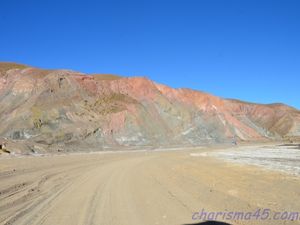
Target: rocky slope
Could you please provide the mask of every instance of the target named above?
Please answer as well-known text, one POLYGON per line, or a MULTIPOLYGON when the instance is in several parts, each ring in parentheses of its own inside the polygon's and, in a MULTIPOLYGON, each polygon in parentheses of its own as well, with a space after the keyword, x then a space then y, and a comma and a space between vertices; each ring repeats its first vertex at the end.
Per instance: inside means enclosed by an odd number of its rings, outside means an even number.
POLYGON ((136 77, 124 78, 108 74, 102 75, 89 75, 67 70, 44 70, 11 63, 0 63, 0 134, 3 142, 7 142, 7 147, 16 151, 30 151, 34 152, 97 149, 120 148, 138 146, 149 147, 172 146, 183 146, 230 142, 234 135, 239 141, 256 141, 290 139, 297 139, 300 135, 300 111, 288 106, 281 104, 261 105, 234 100, 224 99, 205 93, 188 89, 175 89, 155 83, 145 77, 136 77))

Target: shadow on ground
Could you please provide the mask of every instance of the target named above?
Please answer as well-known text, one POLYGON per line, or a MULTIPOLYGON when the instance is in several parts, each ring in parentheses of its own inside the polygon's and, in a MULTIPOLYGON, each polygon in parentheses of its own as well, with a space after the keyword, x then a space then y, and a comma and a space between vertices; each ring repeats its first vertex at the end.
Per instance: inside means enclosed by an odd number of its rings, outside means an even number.
POLYGON ((213 221, 204 221, 206 222, 202 222, 193 224, 183 224, 186 225, 231 225, 231 224, 223 222, 213 221))

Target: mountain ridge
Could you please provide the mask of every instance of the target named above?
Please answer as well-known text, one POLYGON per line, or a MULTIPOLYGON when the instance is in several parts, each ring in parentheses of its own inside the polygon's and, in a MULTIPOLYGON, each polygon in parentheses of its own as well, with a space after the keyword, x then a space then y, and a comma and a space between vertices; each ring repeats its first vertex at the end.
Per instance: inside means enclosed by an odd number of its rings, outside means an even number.
POLYGON ((116 75, 106 74, 93 76, 70 70, 45 70, 17 64, 0 63, 0 103, 1 107, 0 114, 2 119, 0 123, 0 136, 4 138, 10 143, 19 146, 17 152, 44 152, 62 150, 72 150, 79 151, 85 148, 98 149, 140 147, 193 146, 217 143, 229 143, 234 137, 240 141, 266 141, 299 139, 300 133, 300 111, 292 107, 282 104, 262 104, 250 103, 239 100, 225 99, 207 93, 186 88, 175 89, 165 85, 154 82, 145 77, 121 77, 116 75))

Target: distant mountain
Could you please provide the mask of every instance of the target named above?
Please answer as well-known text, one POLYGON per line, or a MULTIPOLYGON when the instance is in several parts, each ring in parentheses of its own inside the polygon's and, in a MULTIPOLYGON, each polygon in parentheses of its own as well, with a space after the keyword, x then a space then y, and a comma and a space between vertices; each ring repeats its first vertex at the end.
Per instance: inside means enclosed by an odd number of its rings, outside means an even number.
POLYGON ((153 147, 190 146, 215 143, 229 143, 234 136, 238 141, 260 141, 290 139, 296 139, 300 137, 300 110, 281 104, 272 104, 266 105, 250 103, 237 100, 223 99, 203 92, 187 89, 174 89, 164 85, 158 84, 144 77, 122 77, 106 74, 88 75, 68 70, 43 70, 13 63, 0 63, 0 134, 12 151, 31 151, 35 152, 54 151, 83 151, 92 149, 125 148, 137 146, 153 147))

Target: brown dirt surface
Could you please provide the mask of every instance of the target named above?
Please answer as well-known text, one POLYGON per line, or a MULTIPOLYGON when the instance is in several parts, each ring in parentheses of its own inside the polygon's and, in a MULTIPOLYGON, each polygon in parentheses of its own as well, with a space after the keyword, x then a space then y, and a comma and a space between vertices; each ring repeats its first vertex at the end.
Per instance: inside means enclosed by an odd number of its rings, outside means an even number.
MULTIPOLYGON (((35 225, 97 224, 106 225, 153 225, 157 224, 174 225, 202 222, 193 220, 191 215, 204 209, 209 212, 216 211, 254 211, 260 208, 268 208, 272 213, 278 211, 300 211, 300 204, 298 200, 300 195, 300 182, 299 177, 262 169, 257 167, 231 163, 212 157, 193 157, 192 154, 199 154, 207 152, 206 148, 197 149, 170 151, 146 151, 58 155, 49 155, 42 157, 0 157, 0 224, 35 225)), ((246 221, 238 220, 228 221, 222 221, 233 224, 299 224, 299 221, 275 221, 271 220, 261 221, 252 220, 246 221)))

